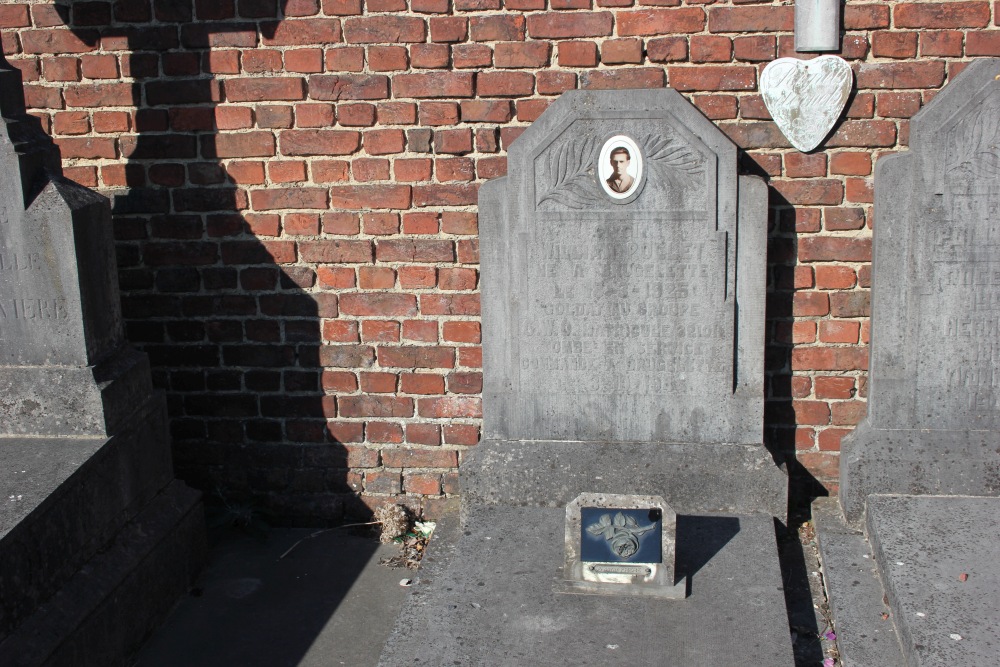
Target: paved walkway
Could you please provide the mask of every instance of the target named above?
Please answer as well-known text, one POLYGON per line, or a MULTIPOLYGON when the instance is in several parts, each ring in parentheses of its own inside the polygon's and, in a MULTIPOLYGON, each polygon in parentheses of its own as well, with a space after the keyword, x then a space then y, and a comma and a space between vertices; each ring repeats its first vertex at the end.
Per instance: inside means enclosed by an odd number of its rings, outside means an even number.
POLYGON ((253 667, 374 666, 409 589, 400 585, 400 580, 413 577, 412 571, 379 565, 378 560, 399 553, 396 545, 380 545, 376 538, 357 536, 349 529, 332 529, 311 537, 317 529, 270 528, 258 539, 241 530, 228 528, 213 535, 209 559, 192 594, 185 598, 146 644, 136 660, 137 667, 253 667))

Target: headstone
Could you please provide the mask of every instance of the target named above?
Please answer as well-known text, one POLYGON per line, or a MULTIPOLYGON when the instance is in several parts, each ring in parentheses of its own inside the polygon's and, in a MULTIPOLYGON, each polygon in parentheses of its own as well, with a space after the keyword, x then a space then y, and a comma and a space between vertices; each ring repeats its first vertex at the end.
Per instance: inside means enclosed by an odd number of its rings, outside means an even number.
POLYGON ((491 664, 648 664, 652 654, 678 664, 723 664, 738 650, 750 664, 792 664, 772 517, 784 518, 787 480, 763 444, 763 347, 767 192, 760 179, 736 175, 737 147, 680 94, 668 89, 565 92, 510 148, 507 177, 483 184, 479 200, 483 302, 484 439, 461 464, 462 535, 447 563, 417 586, 382 656, 382 665, 476 663, 476 656, 491 656, 491 664), (722 612, 745 621, 729 638, 699 629, 722 612))
POLYGON ((910 122, 910 151, 878 161, 875 183, 875 225, 872 270, 872 325, 867 418, 843 442, 840 499, 849 522, 859 522, 867 495, 875 493, 1000 495, 1000 248, 1000 58, 975 61, 910 122))
POLYGON ((19 72, 0 57, 0 405, 0 482, 5 500, 0 515, 0 664, 119 664, 184 591, 196 570, 204 534, 199 495, 173 479, 164 398, 152 389, 147 359, 126 345, 121 318, 108 200, 62 177, 58 153, 36 119, 26 116, 19 72))

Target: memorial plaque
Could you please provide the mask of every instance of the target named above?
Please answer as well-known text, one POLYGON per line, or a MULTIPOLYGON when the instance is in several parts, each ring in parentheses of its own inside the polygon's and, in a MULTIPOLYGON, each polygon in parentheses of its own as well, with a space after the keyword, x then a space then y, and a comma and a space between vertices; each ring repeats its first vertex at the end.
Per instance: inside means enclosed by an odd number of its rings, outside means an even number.
POLYGON ((868 493, 911 493, 1000 495, 1000 245, 1000 58, 975 61, 911 121, 911 151, 879 161, 876 174, 872 331, 868 416, 843 446, 841 499, 849 519, 858 519, 868 493))
MULTIPOLYGON (((486 438, 760 443, 762 427, 762 293, 747 286, 763 284, 764 253, 751 250, 763 241, 763 228, 738 233, 736 146, 675 91, 568 92, 521 136, 509 155, 509 177, 484 184, 481 194, 486 438)), ((747 182, 744 192, 753 192, 756 184, 747 182)))
POLYGON ((556 585, 557 592, 566 593, 649 596, 676 599, 685 598, 687 580, 675 581, 676 514, 660 496, 639 496, 588 493, 580 495, 566 507, 566 554, 562 581, 556 585))

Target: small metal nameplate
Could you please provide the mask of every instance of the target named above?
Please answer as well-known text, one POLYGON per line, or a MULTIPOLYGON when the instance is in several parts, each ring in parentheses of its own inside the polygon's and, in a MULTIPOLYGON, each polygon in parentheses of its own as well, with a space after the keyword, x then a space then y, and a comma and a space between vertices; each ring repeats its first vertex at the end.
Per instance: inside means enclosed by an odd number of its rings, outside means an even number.
POLYGON ((675 550, 676 514, 660 496, 584 493, 566 506, 565 558, 562 580, 555 586, 556 592, 584 594, 646 596, 675 599, 683 599, 686 594, 686 580, 675 581, 675 550))

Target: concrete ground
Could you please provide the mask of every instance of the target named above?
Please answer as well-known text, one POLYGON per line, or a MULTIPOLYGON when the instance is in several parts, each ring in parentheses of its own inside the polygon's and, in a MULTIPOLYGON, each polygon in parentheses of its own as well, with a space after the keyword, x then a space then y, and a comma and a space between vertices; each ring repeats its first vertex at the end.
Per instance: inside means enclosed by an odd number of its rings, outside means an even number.
POLYGON ((399 554, 398 545, 380 545, 377 539, 350 528, 330 529, 270 528, 252 533, 231 526, 212 532, 209 560, 191 594, 178 605, 163 625, 153 634, 136 659, 137 667, 259 667, 294 667, 333 666, 366 667, 375 665, 409 589, 399 583, 415 575, 410 570, 379 565, 379 560, 399 554))

